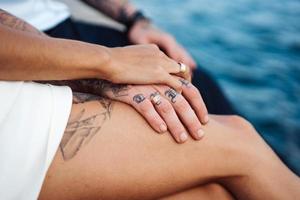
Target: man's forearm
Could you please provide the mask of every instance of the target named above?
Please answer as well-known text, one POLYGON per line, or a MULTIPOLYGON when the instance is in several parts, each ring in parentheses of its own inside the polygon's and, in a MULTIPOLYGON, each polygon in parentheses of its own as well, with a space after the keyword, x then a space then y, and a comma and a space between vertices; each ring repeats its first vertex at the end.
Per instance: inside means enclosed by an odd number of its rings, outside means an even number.
POLYGON ((18 18, 0 9, 0 35, 1 39, 0 48, 0 80, 61 80, 87 78, 101 78, 101 74, 95 69, 99 69, 105 65, 109 58, 107 51, 107 48, 97 45, 89 44, 77 41, 51 38, 39 31, 29 24, 18 18))
POLYGON ((127 90, 128 90, 128 86, 124 84, 115 84, 105 80, 97 79, 79 79, 81 80, 76 80, 56 81, 44 81, 40 83, 49 83, 54 85, 65 86, 69 86, 74 92, 87 93, 99 96, 106 97, 108 93, 113 93, 111 94, 115 97, 119 97, 121 95, 128 95, 127 90))
POLYGON ((18 30, 30 33, 39 35, 43 35, 46 36, 44 33, 38 30, 31 25, 24 21, 16 17, 5 11, 0 9, 0 24, 1 24, 5 26, 12 28, 16 30, 18 30))
POLYGON ((120 21, 121 23, 122 18, 129 18, 135 13, 136 9, 128 0, 83 0, 81 1, 85 2, 103 13, 117 21, 120 21))

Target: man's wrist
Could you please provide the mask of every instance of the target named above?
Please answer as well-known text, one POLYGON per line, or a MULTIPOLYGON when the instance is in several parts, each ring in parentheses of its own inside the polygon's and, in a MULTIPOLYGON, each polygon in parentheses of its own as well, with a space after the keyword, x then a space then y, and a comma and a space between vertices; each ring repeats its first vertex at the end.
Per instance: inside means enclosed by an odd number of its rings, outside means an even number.
POLYGON ((150 23, 151 22, 150 18, 146 17, 142 12, 138 10, 133 13, 132 15, 128 16, 124 10, 122 9, 120 14, 120 18, 119 21, 124 25, 125 25, 127 32, 130 31, 130 30, 137 22, 142 21, 150 23))

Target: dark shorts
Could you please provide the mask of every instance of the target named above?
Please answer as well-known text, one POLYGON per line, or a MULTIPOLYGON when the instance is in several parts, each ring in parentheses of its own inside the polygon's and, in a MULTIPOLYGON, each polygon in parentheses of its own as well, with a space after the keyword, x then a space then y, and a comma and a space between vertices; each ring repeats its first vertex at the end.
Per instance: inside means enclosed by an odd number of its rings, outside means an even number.
MULTIPOLYGON (((108 27, 80 22, 74 20, 69 18, 52 29, 44 32, 53 37, 61 38, 78 40, 91 43, 102 45, 109 47, 116 47, 130 45, 126 33, 108 27)), ((223 114, 225 115, 236 114, 236 112, 229 101, 224 94, 218 85, 207 72, 203 70, 199 65, 197 69, 194 73, 192 83, 198 88, 201 93, 203 99, 208 109, 209 113, 214 114, 223 114)))

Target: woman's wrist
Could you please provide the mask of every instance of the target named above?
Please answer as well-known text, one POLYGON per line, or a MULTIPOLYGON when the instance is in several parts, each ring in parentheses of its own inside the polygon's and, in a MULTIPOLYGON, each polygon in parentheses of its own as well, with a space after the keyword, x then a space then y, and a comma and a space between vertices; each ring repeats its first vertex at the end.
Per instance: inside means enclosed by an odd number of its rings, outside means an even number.
POLYGON ((123 23, 126 27, 127 32, 129 32, 132 28, 133 27, 139 22, 143 21, 144 22, 149 23, 151 22, 150 18, 147 17, 143 14, 144 13, 138 10, 136 10, 131 16, 123 19, 123 23))
POLYGON ((65 72, 70 73, 71 79, 98 78, 97 79, 109 79, 109 69, 106 68, 110 62, 111 57, 109 52, 109 48, 103 46, 82 42, 73 40, 57 39, 53 39, 59 46, 63 46, 63 48, 57 48, 62 52, 55 52, 57 61, 61 62, 62 67, 61 68, 66 70, 65 72))

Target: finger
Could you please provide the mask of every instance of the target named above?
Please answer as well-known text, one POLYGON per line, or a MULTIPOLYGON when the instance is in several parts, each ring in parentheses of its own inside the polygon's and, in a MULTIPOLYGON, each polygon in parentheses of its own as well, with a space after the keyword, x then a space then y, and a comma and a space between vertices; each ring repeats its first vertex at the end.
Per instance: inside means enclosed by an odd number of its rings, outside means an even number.
MULTIPOLYGON (((154 130, 160 133, 165 132, 167 129, 166 123, 164 122, 155 109, 150 101, 144 97, 140 90, 137 89, 137 86, 133 87, 129 85, 127 86, 121 90, 112 90, 106 91, 105 95, 109 98, 125 103, 126 103, 134 107, 146 120, 154 130)), ((147 91, 144 92, 147 93, 148 90, 143 85, 143 89, 147 91)))
POLYGON ((181 47, 181 53, 182 51, 181 55, 180 62, 186 63, 193 71, 196 67, 196 63, 194 59, 192 57, 185 49, 181 47))
POLYGON ((190 66, 189 68, 186 64, 182 63, 178 63, 178 65, 179 65, 181 69, 182 66, 181 65, 185 66, 185 71, 183 72, 179 72, 177 75, 176 73, 177 78, 178 76, 182 77, 182 78, 187 80, 191 80, 191 71, 190 66))
POLYGON ((194 86, 188 81, 183 79, 180 79, 182 86, 183 91, 182 94, 188 101, 194 110, 200 121, 204 124, 208 123, 209 120, 208 113, 206 106, 204 102, 198 89, 194 86))
POLYGON ((164 53, 164 56, 162 56, 162 66, 167 72, 172 74, 176 74, 180 73, 180 67, 178 63, 178 61, 177 61, 173 59, 172 59, 166 55, 164 53))
POLYGON ((166 124, 157 112, 154 107, 150 100, 146 99, 144 95, 142 93, 138 93, 133 96, 131 101, 131 105, 143 116, 153 129, 157 131, 158 133, 162 133, 167 131, 167 126, 166 124))
POLYGON ((168 99, 171 104, 175 110, 177 114, 185 126, 189 131, 189 132, 194 139, 199 140, 204 136, 204 132, 201 128, 201 124, 194 111, 189 104, 181 94, 175 93, 177 92, 172 89, 167 87, 160 87, 159 89, 161 93, 163 93, 166 99, 168 99))
POLYGON ((169 74, 168 75, 167 73, 166 78, 165 78, 160 82, 163 84, 170 86, 170 87, 175 89, 177 92, 181 93, 182 91, 182 84, 179 79, 169 74))
POLYGON ((162 65, 169 74, 174 75, 181 77, 185 79, 189 79, 191 77, 191 73, 189 72, 191 72, 190 68, 186 65, 185 64, 186 68, 185 72, 183 72, 181 71, 181 67, 180 63, 176 62, 173 60, 169 58, 165 58, 165 62, 162 65))
POLYGON ((165 44, 165 49, 166 53, 169 57, 173 59, 177 62, 183 61, 182 60, 182 54, 181 50, 178 45, 177 45, 173 43, 167 43, 169 44, 165 44))
POLYGON ((182 62, 187 64, 191 69, 195 69, 196 67, 196 63, 189 53, 179 44, 176 41, 176 40, 171 37, 171 39, 162 40, 164 41, 161 44, 165 50, 167 55, 171 58, 178 62, 182 62))
POLYGON ((164 120, 166 122, 168 129, 175 140, 176 142, 181 143, 185 142, 187 140, 187 136, 188 137, 184 127, 177 116, 177 115, 171 104, 164 98, 162 98, 160 104, 155 104, 155 107, 157 111, 164 120))

